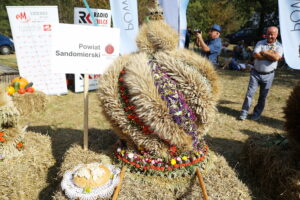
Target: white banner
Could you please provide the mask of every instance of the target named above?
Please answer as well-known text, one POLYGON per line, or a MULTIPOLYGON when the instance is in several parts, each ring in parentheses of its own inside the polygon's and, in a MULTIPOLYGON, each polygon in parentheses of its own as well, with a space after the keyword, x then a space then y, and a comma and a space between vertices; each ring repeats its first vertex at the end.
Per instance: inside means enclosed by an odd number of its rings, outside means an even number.
POLYGON ((279 0, 279 10, 280 28, 282 43, 284 51, 284 57, 286 62, 289 66, 290 67, 296 69, 300 69, 300 0, 279 0))
POLYGON ((120 29, 121 33, 120 55, 121 54, 126 54, 137 51, 137 47, 135 42, 139 27, 138 26, 137 0, 110 0, 110 4, 112 15, 113 22, 113 26, 120 29))
POLYGON ((183 48, 185 43, 185 39, 187 28, 186 12, 189 1, 190 0, 159 0, 159 4, 160 6, 163 10, 166 23, 170 25, 179 35, 179 47, 183 48))
POLYGON ((67 93, 66 79, 65 74, 52 74, 50 68, 51 63, 50 56, 52 29, 53 24, 59 22, 57 6, 7 6, 8 15, 15 45, 18 68, 21 76, 26 78, 29 81, 34 83, 33 87, 37 90, 42 91, 48 95, 58 95, 67 93))
MULTIPOLYGON (((91 9, 91 11, 96 21, 99 26, 107 27, 111 27, 111 12, 110 10, 102 9, 91 9)), ((94 26, 94 25, 89 12, 88 12, 87 8, 81 8, 75 7, 74 10, 74 24, 89 25, 94 26)), ((83 75, 81 74, 75 74, 74 77, 74 88, 75 92, 83 92, 84 88, 84 84, 83 75)), ((89 90, 93 90, 98 89, 99 85, 98 84, 98 77, 101 75, 89 75, 89 90)))
MULTIPOLYGON (((111 12, 110 10, 102 9, 91 9, 92 12, 94 16, 94 18, 99 26, 110 27, 111 25, 111 12)), ((93 25, 93 22, 91 17, 90 14, 86 8, 82 8, 76 7, 74 9, 74 24, 91 25, 93 25)))
POLYGON ((53 27, 53 47, 51 52, 52 58, 52 71, 59 73, 69 73, 100 74, 104 73, 113 60, 119 56, 119 50, 120 30, 118 29, 93 26, 85 26, 69 24, 55 24, 53 27))

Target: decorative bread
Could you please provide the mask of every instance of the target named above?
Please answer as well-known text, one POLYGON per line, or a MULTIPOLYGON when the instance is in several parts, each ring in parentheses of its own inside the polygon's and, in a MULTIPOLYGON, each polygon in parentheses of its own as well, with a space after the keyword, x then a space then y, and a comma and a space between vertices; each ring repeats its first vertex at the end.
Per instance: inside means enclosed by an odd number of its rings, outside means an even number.
POLYGON ((107 183, 111 177, 111 173, 109 169, 105 166, 98 163, 92 163, 83 166, 76 171, 73 176, 73 180, 75 184, 79 187, 84 188, 90 188, 92 189, 103 185, 107 183))

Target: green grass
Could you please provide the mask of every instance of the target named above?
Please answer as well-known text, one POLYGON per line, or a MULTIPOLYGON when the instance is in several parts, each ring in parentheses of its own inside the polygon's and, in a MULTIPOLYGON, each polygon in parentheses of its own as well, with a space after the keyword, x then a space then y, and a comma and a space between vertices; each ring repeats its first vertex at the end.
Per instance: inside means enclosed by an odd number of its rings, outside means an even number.
POLYGON ((18 69, 17 65, 16 56, 15 54, 12 54, 8 55, 0 55, 0 64, 1 64, 11 67, 15 69, 18 69))

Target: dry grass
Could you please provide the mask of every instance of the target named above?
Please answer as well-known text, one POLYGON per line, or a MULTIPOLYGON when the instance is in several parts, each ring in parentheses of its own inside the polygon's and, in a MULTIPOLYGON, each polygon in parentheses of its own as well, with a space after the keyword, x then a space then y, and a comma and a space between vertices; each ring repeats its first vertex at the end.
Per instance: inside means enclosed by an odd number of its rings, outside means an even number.
POLYGON ((0 64, 1 64, 12 67, 12 68, 17 69, 18 67, 17 68, 16 55, 14 54, 10 54, 8 55, 0 55, 0 64))
MULTIPOLYGON (((57 192, 61 170, 66 168, 65 158, 69 155, 68 150, 75 145, 81 145, 83 122, 83 94, 75 94, 69 91, 69 94, 62 96, 51 96, 47 99, 49 100, 45 112, 35 113, 21 119, 21 123, 24 124, 31 122, 27 136, 26 149, 24 156, 19 160, 0 162, 0 199, 4 200, 8 199, 12 200, 33 199, 50 199, 52 195, 60 196, 57 192)), ((252 182, 251 175, 245 170, 240 161, 243 156, 242 151, 248 139, 254 136, 267 136, 275 134, 273 133, 283 134, 284 119, 283 108, 289 95, 300 76, 300 72, 278 71, 272 88, 269 94, 266 107, 262 117, 259 121, 237 121, 236 118, 239 114, 246 90, 249 78, 248 72, 241 72, 222 70, 217 73, 219 73, 223 87, 218 107, 219 112, 216 118, 216 121, 208 134, 207 139, 210 149, 218 155, 220 155, 218 161, 226 170, 217 169, 213 172, 219 172, 205 178, 205 181, 208 186, 209 194, 214 199, 232 199, 230 194, 222 193, 219 194, 217 189, 209 186, 217 181, 225 188, 235 187, 242 190, 243 196, 239 199, 248 199, 251 193, 253 199, 268 199, 263 197, 261 189, 258 185, 252 182), (235 185, 231 185, 228 176, 235 180, 235 185), (247 189, 242 185, 246 183, 247 189)), ((91 92, 89 96, 89 126, 91 136, 100 134, 97 144, 105 144, 110 136, 106 134, 107 130, 112 128, 103 115, 95 92, 91 92)), ((193 194, 200 191, 198 190, 187 195, 186 199, 194 199, 193 194)), ((121 191, 121 194, 125 200, 125 191, 121 191)), ((124 182, 128 184, 126 187, 130 187, 132 183, 124 182)), ((91 152, 95 148, 91 145, 91 152)), ((153 198, 159 199, 159 196, 153 198)), ((140 194, 134 193, 136 196, 140 194)))

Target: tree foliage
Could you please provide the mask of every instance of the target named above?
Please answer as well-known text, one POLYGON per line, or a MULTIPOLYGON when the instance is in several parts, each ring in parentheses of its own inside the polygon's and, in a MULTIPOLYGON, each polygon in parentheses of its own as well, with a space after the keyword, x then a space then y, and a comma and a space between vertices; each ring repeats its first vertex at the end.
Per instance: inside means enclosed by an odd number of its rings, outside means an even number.
MULTIPOLYGON (((223 32, 224 35, 236 30, 245 25, 251 16, 256 12, 260 14, 260 20, 261 31, 270 20, 267 15, 274 12, 276 18, 278 15, 277 0, 190 0, 187 12, 187 16, 188 24, 192 29, 199 28, 204 31, 208 29, 211 25, 216 23, 222 26, 223 32)), ((73 23, 73 13, 74 7, 85 7, 83 1, 84 0, 0 0, 0 33, 7 35, 11 35, 9 23, 7 15, 6 6, 38 5, 57 5, 59 10, 60 23, 73 23)), ((142 24, 148 14, 148 8, 152 2, 148 0, 138 0, 138 5, 139 23, 142 24)), ((109 0, 86 0, 91 8, 95 8, 110 9, 109 0)))

